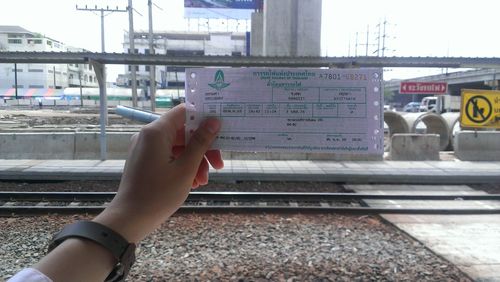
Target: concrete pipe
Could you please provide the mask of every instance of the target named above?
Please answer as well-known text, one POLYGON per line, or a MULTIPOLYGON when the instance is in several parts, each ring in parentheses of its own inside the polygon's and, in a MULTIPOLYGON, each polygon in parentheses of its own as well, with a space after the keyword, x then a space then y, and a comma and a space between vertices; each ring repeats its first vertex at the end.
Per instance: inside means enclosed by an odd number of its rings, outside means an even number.
MULTIPOLYGON (((408 125, 404 118, 399 113, 392 111, 384 111, 384 121, 388 128, 388 132, 387 136, 384 136, 384 150, 388 151, 390 147, 390 142, 392 135, 396 134, 405 134, 410 132, 409 129, 408 125)), ((385 129, 384 131, 384 135, 385 135, 385 129)))
POLYGON ((460 113, 456 112, 446 112, 441 115, 442 117, 446 122, 448 126, 449 132, 450 141, 447 150, 448 150, 452 151, 453 149, 454 139, 457 132, 461 131, 460 123, 459 121, 460 113))
POLYGON ((445 120, 439 115, 434 113, 426 112, 421 112, 417 113, 408 113, 403 115, 403 117, 407 123, 411 133, 417 133, 417 127, 421 123, 425 124, 427 134, 439 134, 440 138, 440 150, 442 151, 446 149, 450 141, 449 135, 449 131, 448 126, 445 120))

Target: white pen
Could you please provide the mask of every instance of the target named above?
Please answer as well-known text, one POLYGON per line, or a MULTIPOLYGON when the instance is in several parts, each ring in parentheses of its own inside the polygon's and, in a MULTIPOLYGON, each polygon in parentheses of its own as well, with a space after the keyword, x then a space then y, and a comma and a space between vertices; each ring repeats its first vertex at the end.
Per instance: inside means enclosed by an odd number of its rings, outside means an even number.
POLYGON ((152 122, 160 117, 162 115, 149 111, 136 109, 131 107, 124 106, 118 105, 116 108, 116 114, 130 119, 133 120, 141 122, 148 123, 152 122))

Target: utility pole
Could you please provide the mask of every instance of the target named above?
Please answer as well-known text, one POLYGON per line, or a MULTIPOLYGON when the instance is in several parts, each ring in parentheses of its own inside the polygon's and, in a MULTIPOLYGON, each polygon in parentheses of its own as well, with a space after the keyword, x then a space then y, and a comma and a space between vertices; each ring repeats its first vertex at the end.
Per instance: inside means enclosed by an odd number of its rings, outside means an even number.
MULTIPOLYGON (((106 126, 108 122, 107 107, 107 96, 106 75, 105 66, 101 65, 95 62, 93 65, 96 76, 98 80, 100 91, 100 154, 101 160, 107 160, 107 145, 106 130, 106 126)), ((126 12, 126 10, 119 9, 117 6, 116 9, 109 9, 109 5, 105 8, 98 8, 96 4, 94 8, 88 8, 86 5, 85 8, 80 8, 76 5, 76 9, 82 11, 88 11, 95 12, 100 11, 101 17, 101 52, 105 54, 104 24, 104 12, 109 12, 109 14, 115 12, 126 12)))
MULTIPOLYGON (((155 75, 156 77, 155 65, 151 65, 150 68, 150 92, 151 110, 154 112, 156 109, 156 86, 155 75)), ((149 20, 149 49, 150 55, 154 55, 155 53, 154 47, 153 44, 154 44, 153 31, 152 8, 152 0, 148 0, 149 20)))
POLYGON ((119 9, 118 6, 114 9, 110 9, 108 5, 106 8, 102 7, 98 8, 96 4, 93 8, 91 7, 89 8, 86 4, 84 8, 79 8, 77 4, 75 8, 79 11, 98 12, 100 12, 101 22, 101 49, 103 53, 105 52, 104 25, 104 17, 114 12, 125 12, 128 10, 124 9, 119 9), (105 12, 109 13, 105 15, 105 12))
POLYGON ((370 43, 370 25, 367 25, 366 32, 366 42, 364 43, 360 43, 359 45, 365 46, 365 56, 367 56, 367 57, 372 54, 377 53, 378 56, 378 50, 375 51, 371 53, 369 53, 371 47, 372 48, 373 46, 377 46, 377 44, 374 44, 370 43))
POLYGON ((351 38, 349 38, 348 47, 348 57, 352 56, 351 55, 351 38))
MULTIPOLYGON (((129 53, 134 54, 135 54, 134 34, 133 21, 133 11, 132 0, 128 0, 128 7, 127 7, 129 18, 129 53)), ((132 65, 130 66, 131 70, 131 79, 132 97, 132 101, 133 107, 137 107, 138 103, 137 90, 136 69, 136 65, 132 65)))
POLYGON ((377 42, 377 57, 381 56, 380 55, 380 48, 381 32, 381 23, 379 19, 379 22, 377 26, 378 27, 377 42))
POLYGON ((358 32, 356 32, 355 43, 355 57, 359 56, 358 55, 358 32))
POLYGON ((385 55, 385 48, 386 50, 385 45, 386 33, 386 29, 387 21, 385 18, 383 24, 383 28, 382 45, 382 57, 386 56, 385 55))
POLYGON ((364 56, 368 56, 369 44, 369 25, 367 25, 366 40, 366 55, 364 56))
POLYGON ((387 33, 387 26, 391 25, 391 23, 389 22, 384 18, 383 22, 379 20, 379 22, 377 25, 378 32, 377 37, 377 44, 373 44, 377 46, 377 50, 374 51, 373 54, 376 54, 379 58, 380 56, 385 57, 385 51, 396 51, 391 49, 387 48, 387 44, 386 39, 392 38, 391 39, 395 38, 396 37, 389 36, 387 33))

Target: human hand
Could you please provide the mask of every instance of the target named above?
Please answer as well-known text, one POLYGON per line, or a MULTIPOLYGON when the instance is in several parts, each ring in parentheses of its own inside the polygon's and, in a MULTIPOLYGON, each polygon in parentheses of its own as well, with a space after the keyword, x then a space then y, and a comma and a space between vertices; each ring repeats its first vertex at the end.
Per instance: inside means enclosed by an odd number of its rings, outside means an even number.
POLYGON ((215 119, 207 119, 193 134, 188 145, 184 147, 185 141, 184 135, 185 112, 185 105, 179 105, 165 114, 159 119, 143 127, 140 133, 132 138, 131 145, 118 192, 109 206, 94 220, 106 225, 122 235, 131 242, 139 241, 151 232, 180 207, 187 197, 191 188, 208 183, 209 162, 215 169, 222 169, 223 161, 219 150, 209 150, 211 144, 220 128, 220 122, 215 119))

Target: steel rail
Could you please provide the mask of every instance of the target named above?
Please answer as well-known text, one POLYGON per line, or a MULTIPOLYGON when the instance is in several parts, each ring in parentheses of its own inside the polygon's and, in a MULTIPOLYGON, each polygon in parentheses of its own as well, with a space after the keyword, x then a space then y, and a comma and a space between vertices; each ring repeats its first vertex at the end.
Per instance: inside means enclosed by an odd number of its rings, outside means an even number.
MULTIPOLYGON (((434 209, 422 208, 383 208, 361 207, 344 207, 302 206, 298 207, 292 206, 224 206, 216 205, 212 206, 184 205, 178 211, 190 213, 197 212, 202 212, 213 213, 218 212, 223 213, 227 212, 236 213, 241 212, 245 213, 258 212, 268 212, 319 213, 359 214, 425 214, 434 215, 438 214, 457 215, 500 214, 500 209, 458 209, 454 208, 450 209, 438 208, 434 209)), ((89 213, 92 214, 101 212, 105 206, 32 206, 6 207, 0 206, 0 216, 21 215, 29 215, 52 214, 52 213, 61 214, 89 213)))
MULTIPOLYGON (((181 208, 179 212, 297 212, 304 213, 308 212, 327 213, 360 214, 465 214, 500 214, 500 209, 488 208, 407 208, 377 207, 349 207, 334 205, 335 201, 378 199, 385 200, 391 199, 406 200, 500 200, 500 194, 462 195, 394 195, 343 193, 272 193, 250 192, 191 192, 187 200, 181 208), (314 201, 318 203, 314 206, 309 204, 314 201)), ((84 213, 97 213, 105 209, 105 203, 110 201, 115 196, 116 192, 0 192, 0 200, 4 202, 0 207, 0 215, 33 215, 57 213, 61 214, 84 213), (103 202, 103 205, 82 205, 78 202, 91 201, 103 202), (68 205, 54 205, 49 201, 72 202, 68 205), (39 204, 26 206, 24 202, 35 202, 39 204), (16 205, 16 200, 24 204, 16 205)))
POLYGON ((239 57, 227 56, 178 56, 155 54, 146 55, 142 54, 108 53, 78 52, 0 52, 0 63, 39 63, 43 64, 54 63, 64 64, 97 62, 101 64, 151 65, 188 66, 186 67, 205 66, 251 67, 338 67, 342 68, 353 67, 409 67, 460 68, 500 68, 500 58, 496 57, 393 57, 276 57, 244 56, 239 57))
MULTIPOLYGON (((329 201, 356 200, 376 199, 377 200, 477 200, 500 200, 500 194, 477 194, 473 195, 451 194, 424 194, 420 195, 410 194, 381 194, 359 193, 314 193, 280 192, 191 192, 186 200, 191 201, 209 200, 218 201, 227 201, 237 199, 240 201, 249 201, 262 199, 269 200, 281 200, 286 201, 295 200, 310 201, 314 200, 329 201)), ((110 200, 115 196, 116 192, 0 192, 0 200, 7 201, 15 201, 19 200, 30 201, 102 201, 110 200)))

